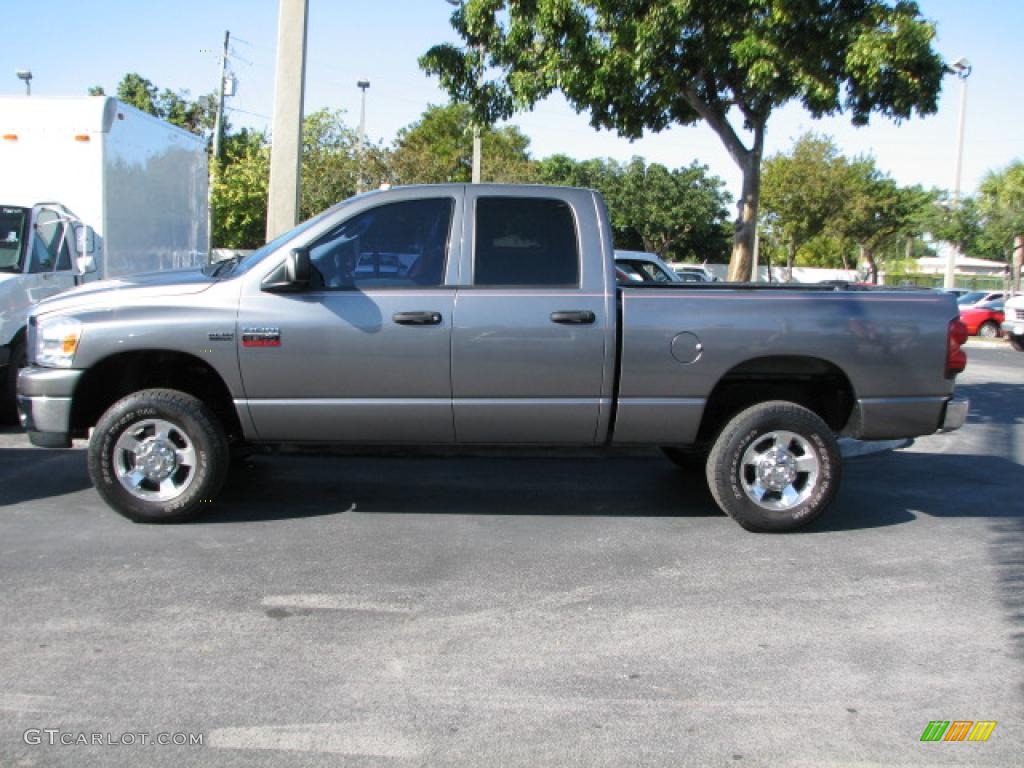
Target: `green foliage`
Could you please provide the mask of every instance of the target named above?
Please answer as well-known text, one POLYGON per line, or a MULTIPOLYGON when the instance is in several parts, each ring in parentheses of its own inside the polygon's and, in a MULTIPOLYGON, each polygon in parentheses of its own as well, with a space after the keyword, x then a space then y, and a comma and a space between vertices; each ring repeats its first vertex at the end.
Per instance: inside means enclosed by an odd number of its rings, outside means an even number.
MULTIPOLYGON (((473 125, 470 110, 466 105, 451 104, 444 106, 430 105, 418 121, 400 130, 395 140, 390 162, 395 183, 402 184, 470 182, 472 174, 472 151, 473 125)), ((516 126, 506 126, 498 129, 487 127, 481 129, 482 160, 481 165, 481 182, 526 183, 535 180, 536 168, 529 154, 529 139, 516 126)))
POLYGON ((877 280, 880 258, 885 250, 894 251, 898 243, 921 232, 925 209, 933 203, 933 195, 919 187, 901 187, 889 176, 878 169, 873 158, 857 158, 849 164, 843 187, 844 206, 842 214, 834 219, 828 228, 834 235, 857 245, 867 263, 872 282, 877 280))
POLYGON ((540 182, 592 188, 602 193, 608 205, 616 246, 622 248, 641 248, 672 260, 724 262, 727 252, 726 220, 728 199, 720 179, 707 174, 707 168, 698 164, 671 170, 659 164, 649 164, 641 157, 621 165, 610 159, 576 161, 564 155, 556 155, 540 162, 538 177, 540 182))
POLYGON ((767 119, 776 107, 797 99, 816 117, 847 111, 855 124, 865 124, 873 111, 898 119, 934 112, 944 70, 942 58, 931 49, 935 28, 921 17, 916 2, 805 0, 529 0, 465 0, 451 16, 452 24, 467 44, 464 50, 449 44, 435 46, 420 59, 421 67, 438 78, 454 100, 471 104, 476 119, 485 125, 527 108, 557 90, 579 111, 588 111, 593 127, 611 129, 631 139, 678 124, 707 121, 743 172, 744 184, 730 276, 741 279, 749 277, 753 235, 759 199, 761 153, 767 119))
MULTIPOLYGON (((218 101, 216 93, 205 94, 194 100, 190 100, 188 90, 172 91, 168 88, 161 91, 149 80, 134 72, 125 75, 117 86, 116 97, 123 102, 207 139, 211 138, 215 120, 218 101)), ((89 95, 104 95, 102 86, 95 86, 89 89, 89 95)), ((231 130, 225 119, 225 134, 231 130)))
POLYGON ((214 180, 211 192, 213 212, 211 239, 214 247, 248 249, 260 247, 265 241, 269 176, 269 148, 265 134, 244 130, 226 138, 224 143, 222 167, 214 180))
MULTIPOLYGON (((765 236, 783 246, 786 254, 787 266, 791 270, 794 265, 797 253, 804 244, 821 234, 840 213, 846 201, 843 194, 849 164, 830 138, 808 133, 796 140, 790 154, 778 154, 765 160, 762 171, 762 205, 765 236)), ((819 259, 825 254, 819 249, 819 259)))
POLYGON ((1024 161, 1016 161, 1003 170, 987 174, 979 189, 978 208, 983 221, 983 232, 980 239, 995 258, 1006 259, 1013 247, 1014 239, 1024 235, 1024 161))

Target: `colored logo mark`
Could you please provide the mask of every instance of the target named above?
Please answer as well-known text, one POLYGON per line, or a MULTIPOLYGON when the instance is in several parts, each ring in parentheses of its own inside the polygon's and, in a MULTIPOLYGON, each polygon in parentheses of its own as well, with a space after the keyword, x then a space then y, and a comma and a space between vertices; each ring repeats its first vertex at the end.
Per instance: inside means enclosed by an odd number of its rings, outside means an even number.
POLYGON ((930 721, 921 736, 920 741, 932 742, 939 741, 988 741, 998 721, 930 721))

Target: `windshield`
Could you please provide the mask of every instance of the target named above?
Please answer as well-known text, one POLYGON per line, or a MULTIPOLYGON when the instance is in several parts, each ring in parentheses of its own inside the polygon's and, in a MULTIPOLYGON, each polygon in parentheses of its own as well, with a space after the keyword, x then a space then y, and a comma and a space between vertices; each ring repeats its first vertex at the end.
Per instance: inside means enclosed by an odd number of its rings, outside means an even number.
POLYGON ((22 245, 25 239, 28 210, 20 207, 0 207, 0 271, 20 272, 22 268, 21 258, 22 254, 22 245))
POLYGON ((957 303, 960 305, 974 304, 984 299, 987 294, 984 292, 970 292, 965 294, 964 294, 957 299, 957 303))
POLYGON ((218 271, 217 276, 232 274, 240 274, 254 266, 286 243, 314 226, 346 205, 347 201, 328 209, 279 236, 240 260, 234 270, 226 270, 222 273, 218 271))

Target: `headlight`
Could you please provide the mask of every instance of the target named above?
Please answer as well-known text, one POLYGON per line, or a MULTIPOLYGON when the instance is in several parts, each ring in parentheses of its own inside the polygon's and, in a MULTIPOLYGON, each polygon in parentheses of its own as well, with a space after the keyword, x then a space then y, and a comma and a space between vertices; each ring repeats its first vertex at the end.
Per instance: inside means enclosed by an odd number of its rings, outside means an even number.
POLYGON ((70 368, 82 334, 82 323, 73 317, 55 317, 49 319, 45 318, 38 320, 35 337, 34 363, 40 366, 47 367, 70 368))

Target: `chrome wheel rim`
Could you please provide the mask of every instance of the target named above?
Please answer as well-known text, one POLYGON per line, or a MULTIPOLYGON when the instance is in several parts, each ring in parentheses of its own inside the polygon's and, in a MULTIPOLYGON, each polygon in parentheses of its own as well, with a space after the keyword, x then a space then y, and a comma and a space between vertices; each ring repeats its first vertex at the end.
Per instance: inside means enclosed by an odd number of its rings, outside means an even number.
POLYGON ((779 430, 766 433, 754 439, 743 453, 739 470, 741 486, 748 498, 761 508, 773 511, 785 511, 793 509, 807 500, 814 492, 820 473, 821 463, 818 453, 810 442, 802 436, 792 432, 779 430))
POLYGON ((147 419, 133 424, 120 435, 114 447, 113 464, 115 475, 122 486, 135 497, 147 501, 165 502, 180 496, 191 486, 196 474, 196 452, 192 442, 184 430, 170 421, 155 419, 147 419))
POLYGON ((987 338, 991 338, 996 336, 996 327, 991 324, 987 323, 983 324, 979 330, 979 335, 987 338))

